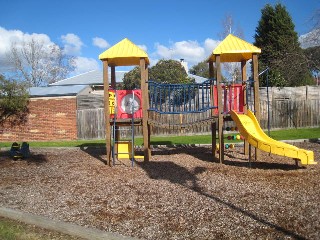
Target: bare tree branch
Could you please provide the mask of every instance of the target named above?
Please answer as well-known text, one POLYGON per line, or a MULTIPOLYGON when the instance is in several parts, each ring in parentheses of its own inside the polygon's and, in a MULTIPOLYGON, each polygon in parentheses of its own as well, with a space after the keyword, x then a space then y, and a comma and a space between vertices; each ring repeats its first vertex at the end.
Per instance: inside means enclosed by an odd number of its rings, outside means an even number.
POLYGON ((14 68, 15 76, 20 80, 28 82, 30 86, 41 86, 49 84, 57 81, 66 77, 74 68, 74 61, 73 57, 65 55, 63 51, 59 46, 55 45, 46 46, 43 42, 38 41, 33 39, 27 42, 23 42, 21 46, 19 46, 15 43, 12 44, 11 49, 11 54, 9 57, 14 68))
MULTIPOLYGON (((240 26, 235 27, 234 24, 234 20, 231 14, 226 14, 224 19, 222 21, 222 25, 223 29, 220 35, 220 37, 222 40, 230 34, 232 34, 240 38, 244 38, 244 34, 243 31, 240 27, 240 26)), ((231 82, 233 82, 241 78, 240 63, 239 63, 233 62, 235 63, 224 63, 222 64, 223 68, 225 71, 226 75, 225 77, 231 82)))

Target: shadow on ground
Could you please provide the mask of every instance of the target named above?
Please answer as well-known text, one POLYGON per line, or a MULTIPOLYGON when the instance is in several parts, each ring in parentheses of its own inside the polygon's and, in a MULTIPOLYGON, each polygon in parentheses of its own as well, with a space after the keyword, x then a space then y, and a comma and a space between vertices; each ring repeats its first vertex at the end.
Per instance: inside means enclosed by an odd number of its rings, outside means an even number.
POLYGON ((87 144, 82 144, 78 146, 82 151, 86 153, 100 161, 105 164, 108 164, 107 160, 105 159, 106 155, 106 151, 105 144, 103 143, 95 144, 97 143, 90 144, 92 143, 85 143, 87 144))
POLYGON ((47 162, 47 158, 46 155, 42 154, 36 154, 31 152, 29 156, 22 158, 14 159, 10 156, 10 152, 9 150, 7 151, 1 151, 0 158, 0 165, 5 163, 12 162, 25 161, 29 164, 39 164, 39 165, 47 162))
POLYGON ((154 161, 149 162, 137 162, 136 164, 140 166, 148 175, 151 179, 160 180, 166 180, 174 184, 178 184, 199 194, 215 202, 225 206, 252 219, 252 220, 256 221, 281 233, 294 239, 305 239, 304 237, 294 232, 276 224, 269 220, 261 217, 255 213, 247 210, 245 208, 232 203, 232 199, 230 200, 224 200, 219 197, 205 191, 205 189, 201 188, 197 175, 198 175, 206 171, 206 167, 196 167, 190 171, 186 168, 169 161, 164 161, 160 162, 154 161))
MULTIPOLYGON (((174 146, 170 145, 157 145, 152 148, 152 155, 154 156, 158 155, 163 156, 163 155, 182 154, 187 154, 202 161, 215 163, 219 163, 218 157, 212 155, 212 151, 210 147, 206 147, 191 145, 178 145, 174 146)), ((252 168, 270 170, 283 170, 288 171, 300 169, 305 167, 298 167, 293 160, 292 164, 286 163, 276 162, 254 161, 248 162, 248 156, 241 154, 240 156, 235 157, 231 151, 226 151, 225 154, 226 157, 223 164, 233 166, 245 168, 252 168)), ((92 156, 105 164, 109 164, 106 158, 106 151, 104 143, 86 143, 78 146, 81 150, 92 156)), ((135 150, 135 155, 143 155, 143 151, 142 148, 135 150)))
MULTIPOLYGON (((305 167, 300 167, 295 164, 295 161, 292 161, 292 164, 279 162, 252 161, 250 163, 247 155, 241 154, 239 158, 239 156, 235 157, 232 151, 225 151, 225 155, 226 157, 223 164, 233 166, 245 168, 252 168, 270 170, 274 169, 275 170, 283 170, 288 171, 300 169, 305 167)), ((154 148, 151 155, 160 155, 183 154, 187 154, 202 161, 216 163, 220 162, 217 156, 212 156, 212 151, 210 147, 200 147, 188 145, 182 145, 175 147, 162 147, 154 148)), ((142 154, 142 152, 139 153, 142 154)))

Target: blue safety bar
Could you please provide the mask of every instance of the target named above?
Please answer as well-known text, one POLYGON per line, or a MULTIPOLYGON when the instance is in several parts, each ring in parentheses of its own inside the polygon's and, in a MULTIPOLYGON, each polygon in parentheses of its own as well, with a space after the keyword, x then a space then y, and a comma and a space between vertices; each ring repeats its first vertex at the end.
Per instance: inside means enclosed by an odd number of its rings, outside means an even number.
POLYGON ((210 95, 214 93, 210 91, 214 83, 214 79, 210 79, 201 83, 181 84, 177 84, 159 83, 152 81, 148 81, 149 89, 149 110, 152 111, 163 114, 169 114, 192 113, 197 113, 204 112, 217 107, 217 106, 211 106, 210 95))

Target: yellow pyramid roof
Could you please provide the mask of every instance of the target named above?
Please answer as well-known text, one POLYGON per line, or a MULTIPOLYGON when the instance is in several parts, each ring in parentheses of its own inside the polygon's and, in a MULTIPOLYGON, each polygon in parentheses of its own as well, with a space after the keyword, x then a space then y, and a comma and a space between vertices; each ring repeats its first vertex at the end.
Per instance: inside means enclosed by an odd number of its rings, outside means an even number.
POLYGON ((229 34, 213 51, 209 58, 208 57, 208 61, 215 61, 215 56, 220 54, 220 58, 221 62, 240 62, 244 60, 248 60, 252 58, 252 54, 257 53, 261 53, 261 49, 235 36, 231 34, 229 34))
POLYGON ((102 60, 108 60, 108 64, 110 65, 119 66, 126 66, 139 65, 140 63, 140 58, 145 58, 146 62, 146 64, 149 64, 149 59, 147 53, 128 39, 126 38, 125 38, 99 55, 99 59, 102 60))

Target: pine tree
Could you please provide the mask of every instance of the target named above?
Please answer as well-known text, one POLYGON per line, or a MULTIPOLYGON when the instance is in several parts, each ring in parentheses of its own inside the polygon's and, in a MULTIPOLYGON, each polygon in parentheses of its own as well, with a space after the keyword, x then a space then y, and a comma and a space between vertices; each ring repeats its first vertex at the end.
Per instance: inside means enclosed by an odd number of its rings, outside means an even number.
MULTIPOLYGON (((282 87, 287 86, 299 86, 311 83, 311 75, 307 67, 307 62, 302 50, 298 41, 298 36, 294 29, 295 27, 291 17, 284 6, 279 3, 273 7, 268 3, 261 11, 262 15, 255 32, 255 45, 263 50, 259 58, 259 69, 262 70, 268 67, 270 68, 269 81, 269 85, 282 87)), ((266 86, 265 77, 260 85, 266 86)))

